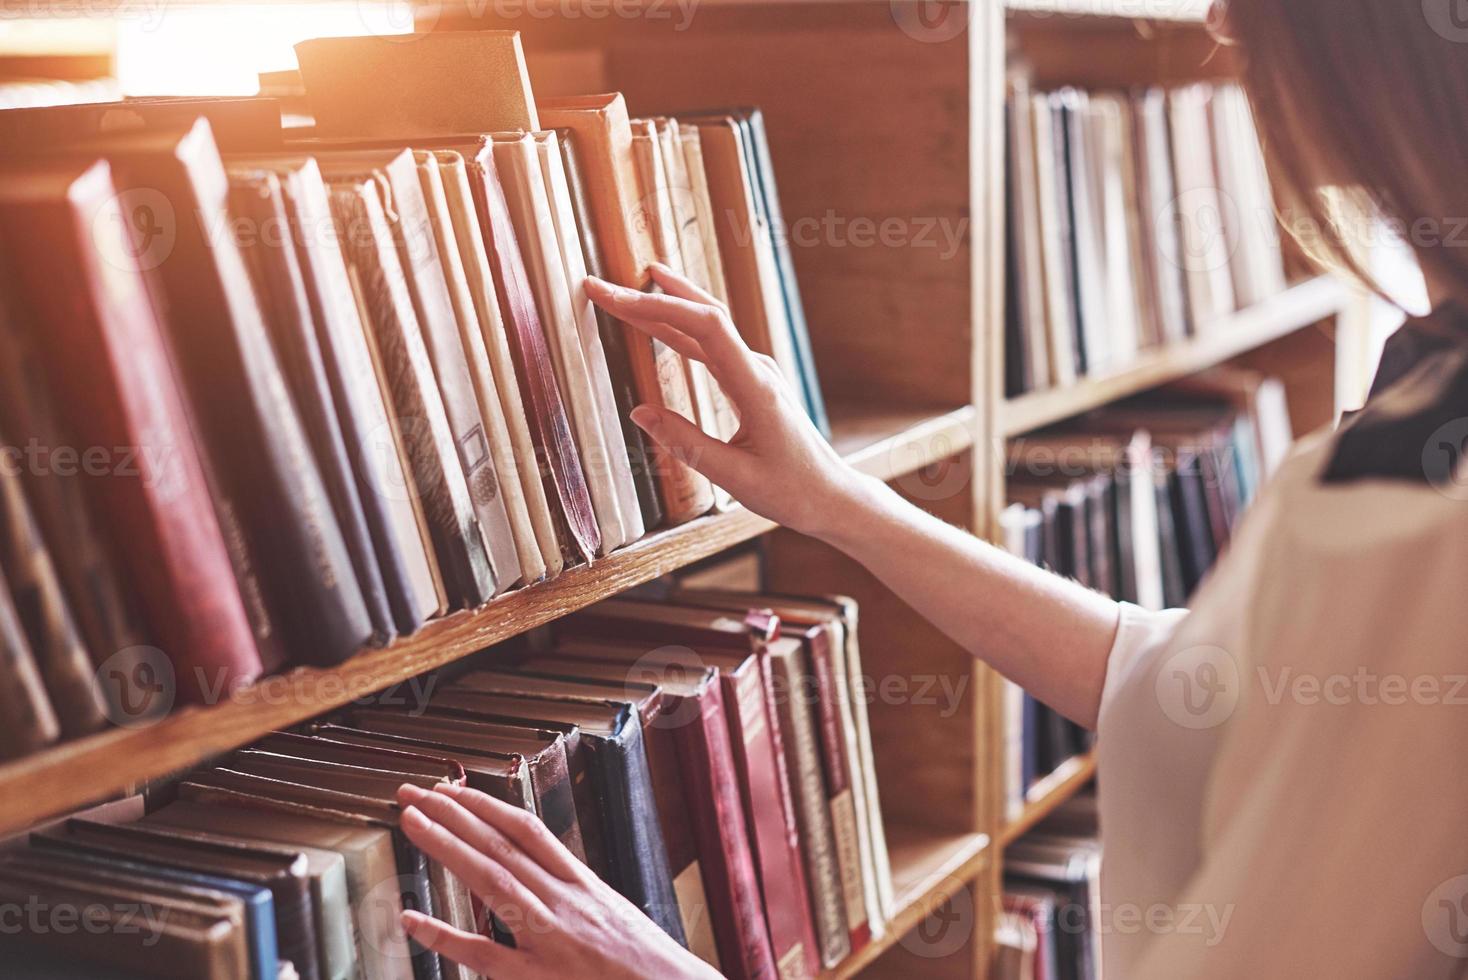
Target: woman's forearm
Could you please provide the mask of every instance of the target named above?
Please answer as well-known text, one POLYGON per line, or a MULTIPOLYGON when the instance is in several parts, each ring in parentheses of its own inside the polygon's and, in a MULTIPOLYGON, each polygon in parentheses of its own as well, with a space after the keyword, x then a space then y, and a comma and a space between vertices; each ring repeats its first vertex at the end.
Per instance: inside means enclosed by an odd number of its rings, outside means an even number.
POLYGON ((896 594, 955 641, 1070 719, 1094 728, 1109 654, 1119 620, 1117 603, 1082 586, 1042 570, 918 509, 880 481, 858 476, 844 505, 811 531, 867 568, 896 594))

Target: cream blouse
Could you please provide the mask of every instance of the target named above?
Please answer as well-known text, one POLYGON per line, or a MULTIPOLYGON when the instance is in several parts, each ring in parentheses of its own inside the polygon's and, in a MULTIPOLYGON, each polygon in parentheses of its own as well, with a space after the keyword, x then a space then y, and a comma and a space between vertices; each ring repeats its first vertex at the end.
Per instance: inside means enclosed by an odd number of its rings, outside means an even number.
MULTIPOLYGON (((1151 613, 1126 605, 1108 667, 1099 722, 1099 796, 1104 857, 1098 914, 1108 980, 1306 977, 1428 980, 1461 975, 1468 962, 1468 481, 1441 484, 1372 478, 1327 485, 1318 478, 1333 449, 1330 437, 1311 437, 1286 461, 1240 526, 1223 560, 1197 593, 1190 612, 1151 613)), ((1423 453, 1448 452, 1446 446, 1423 446, 1423 453)))

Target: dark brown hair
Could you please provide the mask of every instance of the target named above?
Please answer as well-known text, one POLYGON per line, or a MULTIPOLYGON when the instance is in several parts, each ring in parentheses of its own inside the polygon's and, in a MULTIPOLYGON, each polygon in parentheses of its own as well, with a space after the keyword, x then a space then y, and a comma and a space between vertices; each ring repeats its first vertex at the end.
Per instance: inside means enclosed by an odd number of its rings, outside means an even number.
POLYGON ((1275 181, 1285 224, 1314 255, 1349 270, 1370 284, 1360 259, 1370 226, 1360 216, 1373 210, 1413 247, 1429 279, 1468 299, 1468 122, 1468 21, 1458 12, 1461 0, 1229 0, 1213 18, 1241 48, 1243 74, 1275 181))

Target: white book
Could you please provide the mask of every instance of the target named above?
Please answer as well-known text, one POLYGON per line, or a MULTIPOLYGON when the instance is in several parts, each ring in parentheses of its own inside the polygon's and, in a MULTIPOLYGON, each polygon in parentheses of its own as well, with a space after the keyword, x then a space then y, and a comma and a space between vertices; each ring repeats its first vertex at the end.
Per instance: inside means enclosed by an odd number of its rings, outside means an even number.
POLYGON ((579 334, 548 193, 535 140, 530 134, 518 134, 494 139, 493 152, 551 356, 554 371, 570 419, 601 537, 600 555, 605 555, 628 541, 611 475, 609 456, 579 334))
POLYGON ((1075 314, 1062 231, 1066 223, 1062 216, 1059 161, 1055 139, 1055 109, 1047 95, 1038 94, 1031 97, 1031 133, 1034 143, 1036 210, 1039 226, 1049 358, 1055 387, 1066 387, 1076 383, 1075 314))
POLYGON ((632 476, 629 457, 611 384, 611 378, 594 308, 585 291, 587 272, 558 137, 554 132, 546 131, 534 135, 548 192, 555 229, 564 264, 566 285, 605 447, 609 474, 623 526, 623 544, 642 538, 645 528, 632 476))
POLYGON ((1140 313, 1136 303, 1135 283, 1141 271, 1133 267, 1125 184, 1127 163, 1120 97, 1097 95, 1090 99, 1086 118, 1092 169, 1097 178, 1097 216, 1100 221, 1101 254, 1105 286, 1107 344, 1111 368, 1122 368, 1134 361, 1141 344, 1139 331, 1140 313))
POLYGON ((1179 259, 1184 270, 1194 333, 1205 333, 1211 324, 1236 310, 1227 228, 1228 222, 1224 215, 1225 200, 1219 195, 1208 115, 1212 89, 1202 83, 1173 91, 1169 96, 1176 193, 1174 208, 1178 222, 1181 249, 1179 259))
POLYGON ((538 462, 510 351, 508 335, 462 155, 454 151, 438 151, 437 158, 456 233, 456 238, 501 408, 499 416, 507 428, 507 442, 491 430, 491 450, 502 481, 516 480, 520 493, 506 492, 507 508, 513 508, 511 516, 516 523, 516 546, 527 583, 559 574, 563 566, 563 558, 538 462), (527 523, 531 534, 522 534, 527 523))

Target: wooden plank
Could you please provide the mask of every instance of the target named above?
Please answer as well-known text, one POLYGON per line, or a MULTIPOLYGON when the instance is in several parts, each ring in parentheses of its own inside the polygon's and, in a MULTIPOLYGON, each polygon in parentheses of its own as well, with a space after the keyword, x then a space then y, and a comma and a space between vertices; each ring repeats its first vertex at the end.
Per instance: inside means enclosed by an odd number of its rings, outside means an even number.
POLYGON ((1209 325, 1203 334, 1180 344, 1142 354, 1130 367, 1108 375, 1084 378, 1072 386, 1029 393, 1006 401, 1002 412, 1002 432, 1010 438, 1079 415, 1114 401, 1181 378, 1235 358, 1339 313, 1349 299, 1346 289, 1336 279, 1323 276, 1297 284, 1281 295, 1209 325))
POLYGON ((1053 772, 1034 784, 1027 795, 1027 802, 1021 815, 1003 828, 999 836, 1001 845, 1006 847, 1031 830, 1092 780, 1096 774, 1097 761, 1094 750, 1086 755, 1075 757, 1065 762, 1053 772))

